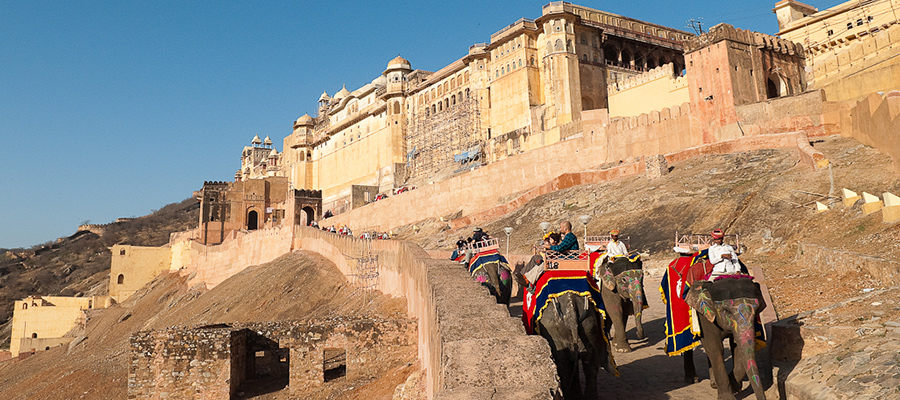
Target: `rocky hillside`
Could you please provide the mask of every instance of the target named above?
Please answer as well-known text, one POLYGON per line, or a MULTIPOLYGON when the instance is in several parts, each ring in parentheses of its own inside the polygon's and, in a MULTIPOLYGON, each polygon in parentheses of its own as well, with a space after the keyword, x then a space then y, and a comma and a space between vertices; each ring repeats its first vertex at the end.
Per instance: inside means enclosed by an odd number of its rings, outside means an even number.
MULTIPOLYGON (((510 240, 510 252, 530 255, 532 245, 541 237, 540 222, 553 222, 555 231, 559 220, 571 220, 577 237, 583 237, 584 228, 578 221, 579 215, 593 216, 587 227, 588 234, 605 234, 611 229, 618 229, 631 238, 631 247, 644 253, 651 266, 661 267, 674 257, 672 250, 675 232, 707 233, 716 228, 724 229, 730 234, 739 233, 747 249, 742 260, 763 267, 778 315, 782 317, 825 306, 883 285, 859 265, 851 266, 846 274, 827 270, 824 266, 806 265, 794 261, 799 252, 798 243, 808 243, 900 261, 900 224, 881 223, 881 213, 863 215, 859 204, 845 209, 838 198, 820 195, 840 196, 841 187, 879 195, 884 192, 900 193, 900 182, 889 157, 848 138, 830 137, 813 144, 831 160, 831 168, 817 171, 799 163, 796 149, 764 150, 733 154, 703 156, 670 165, 670 173, 650 181, 645 176, 628 177, 604 183, 584 185, 547 194, 534 199, 515 211, 483 226, 485 231, 501 240, 501 248, 506 244, 505 227, 514 227, 510 240), (823 213, 814 213, 814 200, 829 204, 833 209, 823 213)), ((451 250, 458 237, 472 235, 471 227, 453 231, 438 219, 394 230, 398 237, 415 241, 427 249, 451 250)))
MULTIPOLYGON (((405 301, 387 296, 367 294, 352 289, 334 264, 320 256, 310 253, 296 252, 281 257, 272 262, 247 269, 208 291, 201 285, 186 287, 187 278, 175 275, 162 276, 122 303, 108 309, 92 311, 85 331, 71 332, 77 339, 68 347, 59 347, 39 353, 19 362, 0 363, 0 399, 123 399, 127 397, 128 369, 131 361, 129 338, 134 332, 178 326, 191 326, 224 323, 304 320, 346 316, 361 316, 391 318, 406 318, 405 301)), ((380 360, 393 372, 364 382, 348 382, 348 386, 338 388, 342 399, 390 399, 396 386, 405 382, 418 367, 415 363, 417 352, 413 346, 401 358, 380 360)), ((254 398, 288 399, 286 390, 263 390, 266 394, 254 398)))
POLYGON ((14 301, 32 295, 75 296, 107 294, 111 252, 107 249, 115 244, 127 244, 141 246, 160 246, 167 243, 171 233, 194 228, 199 217, 199 204, 193 197, 180 202, 167 205, 149 215, 113 224, 107 225, 102 236, 86 231, 27 249, 0 250, 0 347, 9 348, 11 321, 14 301))

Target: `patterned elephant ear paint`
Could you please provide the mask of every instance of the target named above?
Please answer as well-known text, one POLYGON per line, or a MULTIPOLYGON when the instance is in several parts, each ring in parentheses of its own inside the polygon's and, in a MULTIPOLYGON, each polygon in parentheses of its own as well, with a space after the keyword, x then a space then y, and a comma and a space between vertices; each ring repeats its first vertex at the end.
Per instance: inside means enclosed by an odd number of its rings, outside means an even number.
POLYGON ((685 302, 693 309, 701 314, 710 322, 714 322, 717 314, 714 303, 708 288, 711 282, 705 281, 696 281, 691 286, 685 298, 685 302))

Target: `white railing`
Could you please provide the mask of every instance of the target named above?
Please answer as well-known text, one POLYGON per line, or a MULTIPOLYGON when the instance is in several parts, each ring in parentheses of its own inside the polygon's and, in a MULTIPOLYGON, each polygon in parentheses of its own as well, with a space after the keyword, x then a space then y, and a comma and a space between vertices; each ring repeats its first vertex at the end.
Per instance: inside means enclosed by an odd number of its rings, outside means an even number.
MULTIPOLYGON (((678 233, 676 230, 675 237, 675 247, 686 249, 695 252, 708 249, 712 244, 712 238, 710 234, 678 233)), ((740 234, 735 234, 731 235, 724 235, 723 243, 730 244, 739 255, 742 250, 740 238, 740 234)))
POLYGON ((471 250, 475 252, 481 252, 495 249, 499 249, 499 239, 495 238, 489 238, 478 242, 474 242, 468 245, 465 249, 467 250, 471 250))

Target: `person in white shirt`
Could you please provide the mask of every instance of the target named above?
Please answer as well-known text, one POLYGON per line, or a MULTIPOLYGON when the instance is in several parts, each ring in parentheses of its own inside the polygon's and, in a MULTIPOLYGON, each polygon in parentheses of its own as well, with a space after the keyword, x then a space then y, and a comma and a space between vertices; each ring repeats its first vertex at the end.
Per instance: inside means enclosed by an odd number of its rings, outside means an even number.
POLYGON ((736 253, 732 246, 724 243, 724 234, 722 230, 716 229, 711 233, 713 243, 708 250, 708 257, 711 264, 713 264, 713 270, 711 274, 710 279, 723 275, 737 274, 741 272, 740 264, 736 253))
POLYGON ((607 244, 607 256, 611 260, 617 257, 626 256, 628 252, 627 246, 622 242, 618 240, 619 231, 617 230, 610 231, 611 240, 607 244))

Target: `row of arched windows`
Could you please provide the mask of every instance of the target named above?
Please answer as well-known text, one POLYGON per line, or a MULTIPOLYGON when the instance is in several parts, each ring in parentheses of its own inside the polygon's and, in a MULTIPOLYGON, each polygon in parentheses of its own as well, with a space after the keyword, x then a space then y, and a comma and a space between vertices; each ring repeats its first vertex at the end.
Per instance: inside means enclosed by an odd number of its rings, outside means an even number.
POLYGON ((441 97, 445 94, 449 93, 457 88, 469 83, 469 71, 464 71, 464 72, 448 79, 444 83, 436 85, 436 86, 425 93, 419 96, 419 104, 431 102, 434 99, 441 97))
POLYGON ((454 106, 460 103, 465 99, 470 98, 470 91, 467 87, 464 92, 462 90, 456 94, 440 100, 433 104, 429 107, 425 106, 426 115, 433 115, 437 113, 448 109, 452 106, 454 106))
POLYGON ((546 51, 549 55, 549 53, 557 52, 561 52, 566 51, 564 52, 574 53, 574 48, 571 40, 566 40, 564 48, 563 43, 561 39, 557 39, 552 44, 549 40, 546 44, 546 51))
MULTIPOLYGON (((519 68, 523 67, 523 62, 522 58, 518 58, 518 59, 510 62, 504 65, 497 69, 495 69, 495 73, 494 77, 495 79, 519 68)), ((535 56, 531 56, 528 62, 528 66, 537 67, 535 56)))

